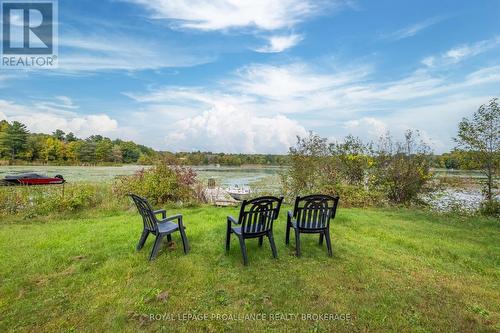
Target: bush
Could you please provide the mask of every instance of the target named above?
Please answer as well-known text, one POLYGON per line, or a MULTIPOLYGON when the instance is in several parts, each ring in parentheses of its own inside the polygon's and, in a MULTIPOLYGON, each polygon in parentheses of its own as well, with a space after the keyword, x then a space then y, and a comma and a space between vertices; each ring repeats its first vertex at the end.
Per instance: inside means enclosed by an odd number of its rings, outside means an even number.
POLYGON ((116 180, 113 185, 113 191, 115 195, 122 196, 132 193, 145 197, 153 204, 174 203, 184 203, 191 204, 197 202, 197 197, 195 189, 196 179, 196 174, 190 167, 170 166, 163 162, 157 164, 151 168, 146 170, 143 169, 135 174, 130 176, 121 177, 116 180))
POLYGON ((419 138, 418 132, 407 131, 404 142, 394 142, 391 136, 387 135, 381 139, 377 150, 373 151, 372 144, 365 144, 359 139, 348 135, 343 142, 328 144, 327 138, 322 138, 312 133, 306 138, 299 138, 296 146, 289 149, 290 165, 281 175, 282 190, 287 200, 292 201, 295 196, 315 193, 336 194, 340 196, 343 205, 364 207, 384 205, 389 202, 397 204, 408 204, 417 200, 417 195, 424 191, 426 185, 431 178, 430 168, 431 162, 428 147, 419 138))
POLYGON ((480 212, 482 215, 495 217, 500 218, 500 201, 493 199, 495 200, 488 201, 484 201, 481 206, 480 208, 480 212))
POLYGON ((423 191, 426 184, 432 177, 430 170, 431 161, 430 156, 430 149, 423 141, 419 141, 420 137, 418 132, 406 131, 404 142, 393 142, 393 139, 388 135, 380 139, 378 150, 375 155, 375 164, 373 169, 372 180, 375 186, 383 190, 386 194, 388 199, 394 203, 399 204, 408 204, 416 200, 419 193, 423 191))
POLYGON ((118 206, 119 202, 113 199, 110 184, 88 184, 77 183, 73 184, 66 184, 64 188, 60 186, 49 186, 31 187, 21 186, 0 188, 0 215, 19 215, 27 217, 31 217, 39 215, 48 215, 52 213, 57 213, 74 212, 90 208, 114 208, 118 206))
POLYGON ((371 207, 380 207, 387 206, 389 203, 384 192, 377 190, 369 190, 359 186, 344 184, 338 184, 327 185, 317 193, 320 193, 339 196, 342 207, 364 207, 362 208, 371 207))
POLYGON ((309 137, 305 138, 298 137, 297 145, 290 148, 289 154, 290 160, 290 167, 286 169, 280 174, 282 187, 282 191, 288 201, 293 201, 297 195, 302 194, 302 195, 317 192, 323 187, 323 185, 329 183, 329 178, 337 178, 334 174, 335 170, 332 163, 328 150, 327 140, 312 133, 310 133, 309 137))

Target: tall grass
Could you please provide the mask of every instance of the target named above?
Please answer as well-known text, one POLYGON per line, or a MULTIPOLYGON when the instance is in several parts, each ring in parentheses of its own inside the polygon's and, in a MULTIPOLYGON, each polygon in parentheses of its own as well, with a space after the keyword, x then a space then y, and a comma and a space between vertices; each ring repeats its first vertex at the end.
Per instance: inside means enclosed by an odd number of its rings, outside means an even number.
POLYGON ((0 216, 15 215, 24 218, 47 215, 65 213, 73 213, 88 209, 97 210, 115 210, 125 207, 125 199, 114 194, 110 183, 75 183, 62 186, 8 186, 0 187, 0 216))

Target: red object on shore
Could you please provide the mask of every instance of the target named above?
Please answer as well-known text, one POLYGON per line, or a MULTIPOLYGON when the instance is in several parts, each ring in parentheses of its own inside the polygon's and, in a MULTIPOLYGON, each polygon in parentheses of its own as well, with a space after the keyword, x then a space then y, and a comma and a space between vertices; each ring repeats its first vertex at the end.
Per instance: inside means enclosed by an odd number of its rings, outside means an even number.
POLYGON ((53 185, 66 183, 62 175, 57 175, 54 177, 50 177, 34 173, 27 173, 13 176, 7 176, 3 179, 4 185, 25 185, 29 186, 38 185, 53 185))

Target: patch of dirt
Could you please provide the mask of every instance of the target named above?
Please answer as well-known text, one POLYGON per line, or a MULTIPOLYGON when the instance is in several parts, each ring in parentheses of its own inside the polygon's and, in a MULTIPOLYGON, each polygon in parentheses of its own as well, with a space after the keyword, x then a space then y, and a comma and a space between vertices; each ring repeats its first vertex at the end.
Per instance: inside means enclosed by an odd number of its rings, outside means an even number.
POLYGON ((49 281, 49 280, 60 277, 64 277, 76 273, 77 270, 75 266, 70 266, 65 269, 61 271, 46 275, 40 275, 33 279, 33 281, 37 286, 41 286, 46 285, 49 281))
POLYGON ((150 323, 150 319, 149 319, 148 315, 135 312, 136 311, 129 311, 128 313, 128 317, 131 321, 132 320, 138 321, 140 326, 145 326, 150 323))
POLYGON ((165 302, 168 300, 169 296, 169 295, 168 291, 164 291, 159 294, 158 295, 156 298, 158 301, 165 302))

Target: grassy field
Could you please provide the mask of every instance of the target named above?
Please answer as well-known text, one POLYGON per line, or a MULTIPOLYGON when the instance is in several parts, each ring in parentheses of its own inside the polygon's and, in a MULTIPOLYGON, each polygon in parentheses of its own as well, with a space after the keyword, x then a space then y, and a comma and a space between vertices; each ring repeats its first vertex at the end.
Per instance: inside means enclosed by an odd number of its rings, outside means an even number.
POLYGON ((89 332, 116 331, 242 332, 247 331, 329 332, 333 331, 496 332, 500 329, 500 234, 498 221, 479 218, 461 219, 408 210, 378 210, 340 209, 331 229, 335 257, 329 258, 324 247, 320 249, 316 237, 304 235, 302 245, 303 257, 293 256, 294 242, 287 248, 284 244, 285 210, 275 227, 279 258, 274 261, 268 244, 259 249, 256 240, 248 242, 250 265, 243 267, 238 245, 234 240, 229 254, 224 254, 225 218, 227 214, 236 214, 236 208, 224 209, 203 207, 175 210, 183 213, 192 250, 185 257, 179 237, 161 251, 157 260, 150 263, 147 259, 153 242, 150 238, 142 252, 134 250, 141 230, 141 221, 133 211, 98 217, 51 221, 47 219, 21 222, 4 220, 0 224, 0 331, 85 331, 89 332), (330 314, 325 319, 306 315, 330 314))

